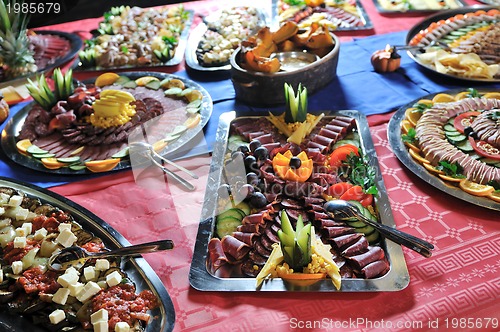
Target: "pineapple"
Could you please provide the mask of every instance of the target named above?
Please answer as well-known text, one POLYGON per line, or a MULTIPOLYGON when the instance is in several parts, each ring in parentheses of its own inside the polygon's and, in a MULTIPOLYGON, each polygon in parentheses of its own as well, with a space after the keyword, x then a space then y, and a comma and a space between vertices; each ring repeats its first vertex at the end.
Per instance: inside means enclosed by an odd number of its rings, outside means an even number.
POLYGON ((13 10, 15 4, 20 3, 22 6, 23 0, 2 0, 0 3, 0 77, 3 68, 3 79, 10 79, 25 75, 36 71, 37 67, 29 46, 29 40, 27 34, 28 15, 21 12, 13 10), (7 4, 10 4, 10 11, 7 10, 7 4))

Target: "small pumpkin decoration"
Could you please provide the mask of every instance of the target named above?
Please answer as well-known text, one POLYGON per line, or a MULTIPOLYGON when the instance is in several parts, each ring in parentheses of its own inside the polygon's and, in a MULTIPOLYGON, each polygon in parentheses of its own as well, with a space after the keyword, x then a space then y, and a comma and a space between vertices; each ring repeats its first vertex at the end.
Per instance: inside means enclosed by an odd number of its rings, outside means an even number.
POLYGON ((304 151, 300 152, 297 156, 293 156, 292 152, 288 150, 283 154, 279 153, 274 157, 272 162, 274 171, 276 175, 280 177, 281 179, 299 182, 304 182, 311 176, 313 169, 313 163, 312 159, 309 159, 307 155, 304 151))
POLYGON ((401 63, 401 56, 397 52, 395 48, 388 45, 385 50, 378 50, 373 53, 371 57, 371 63, 374 68, 376 72, 382 73, 387 72, 392 72, 396 70, 400 67, 401 63))
POLYGON ((7 103, 3 98, 5 97, 3 95, 0 91, 0 124, 1 124, 8 118, 9 112, 9 107, 7 103))

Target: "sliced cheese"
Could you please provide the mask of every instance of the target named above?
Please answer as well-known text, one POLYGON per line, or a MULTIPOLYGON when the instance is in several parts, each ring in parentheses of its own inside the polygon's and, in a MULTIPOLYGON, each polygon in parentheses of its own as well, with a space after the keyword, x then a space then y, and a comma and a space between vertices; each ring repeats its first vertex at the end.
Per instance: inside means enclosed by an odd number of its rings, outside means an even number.
POLYGON ((57 324, 64 320, 66 317, 64 310, 58 309, 56 310, 55 310, 50 314, 49 315, 49 319, 52 324, 57 324))

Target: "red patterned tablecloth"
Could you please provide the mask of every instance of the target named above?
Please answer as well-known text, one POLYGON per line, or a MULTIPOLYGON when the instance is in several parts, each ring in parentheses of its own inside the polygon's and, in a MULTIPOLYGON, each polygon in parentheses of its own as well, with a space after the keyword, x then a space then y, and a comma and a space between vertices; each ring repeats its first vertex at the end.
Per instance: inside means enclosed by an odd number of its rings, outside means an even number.
MULTIPOLYGON (((145 257, 162 280, 172 299, 176 310, 175 330, 179 331, 210 330, 248 331, 252 330, 271 331, 307 330, 360 331, 498 331, 500 288, 500 234, 499 213, 475 206, 447 195, 425 183, 404 167, 392 153, 386 134, 389 115, 370 116, 371 131, 396 222, 399 229, 424 238, 436 246, 433 257, 426 259, 408 250, 404 249, 411 280, 407 288, 399 292, 369 293, 231 293, 199 292, 189 287, 188 276, 211 158, 207 155, 180 161, 184 165, 201 176, 195 183, 198 189, 192 193, 185 192, 174 185, 164 184, 155 189, 135 182, 131 172, 122 172, 97 179, 51 188, 90 210, 106 221, 133 243, 169 238, 177 245, 173 251, 161 254, 151 254, 145 257)), ((409 28, 423 17, 386 18, 376 13, 372 2, 362 1, 375 26, 375 30, 361 35, 397 31, 409 28)), ((48 27, 65 31, 90 30, 96 26, 98 20, 94 19, 48 27)), ((205 13, 217 7, 216 1, 188 2, 187 7, 205 13)), ((171 70, 181 70, 182 65, 171 70)))

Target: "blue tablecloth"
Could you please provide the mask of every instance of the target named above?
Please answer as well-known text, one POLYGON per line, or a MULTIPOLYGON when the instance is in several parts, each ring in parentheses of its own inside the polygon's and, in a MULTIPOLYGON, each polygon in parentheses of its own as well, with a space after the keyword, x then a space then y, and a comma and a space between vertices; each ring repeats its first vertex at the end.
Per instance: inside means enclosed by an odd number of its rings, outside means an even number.
MULTIPOLYGON (((385 48, 386 44, 397 45, 405 44, 406 31, 388 34, 368 37, 355 40, 341 45, 336 78, 324 88, 309 96, 309 108, 311 112, 330 110, 340 110, 344 109, 357 110, 367 115, 387 113, 396 109, 400 106, 428 94, 455 88, 463 88, 487 86, 491 88, 500 88, 500 84, 493 84, 483 85, 476 83, 446 78, 424 69, 417 65, 406 53, 400 52, 402 56, 401 68, 393 73, 380 74, 373 71, 370 61, 370 56, 374 51, 385 48)), ((212 150, 219 119, 222 113, 234 110, 239 114, 264 114, 270 111, 284 110, 284 107, 275 107, 263 108, 251 107, 235 100, 235 93, 230 79, 227 74, 197 73, 183 71, 175 74, 190 79, 202 85, 210 94, 214 103, 213 115, 205 128, 205 141, 201 141, 189 151, 176 156, 177 158, 190 156, 208 152, 212 150)), ((48 187, 72 181, 76 181, 98 175, 78 176, 58 176, 39 173, 10 162, 4 154, 0 151, 0 175, 30 182, 44 187, 48 187)), ((12 115, 26 104, 22 103, 11 108, 12 115)))

